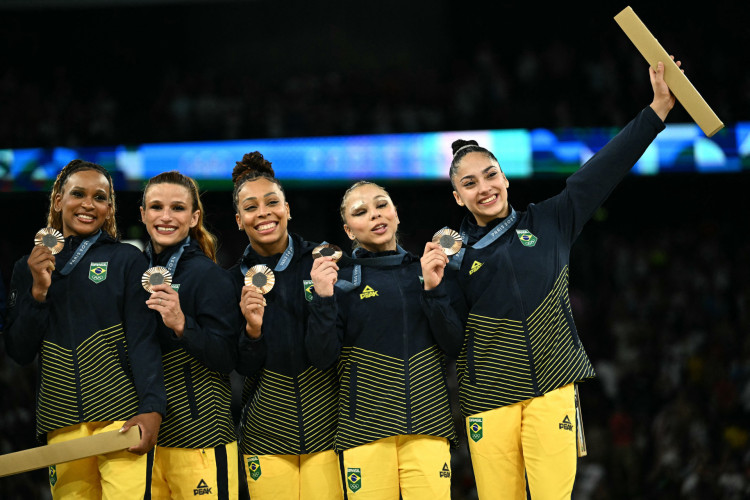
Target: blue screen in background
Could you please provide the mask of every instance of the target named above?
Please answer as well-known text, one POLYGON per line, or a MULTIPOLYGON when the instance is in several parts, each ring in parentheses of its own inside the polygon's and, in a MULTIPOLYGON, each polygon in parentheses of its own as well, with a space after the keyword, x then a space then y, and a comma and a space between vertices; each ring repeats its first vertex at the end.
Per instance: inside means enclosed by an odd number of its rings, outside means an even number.
MULTIPOLYGON (((450 145, 456 138, 473 139, 496 155, 507 177, 515 179, 569 175, 581 166, 620 130, 613 128, 572 128, 574 129, 494 130, 405 134, 150 144, 108 147, 8 149, 0 150, 0 190, 17 191, 47 189, 61 168, 72 159, 79 158, 103 165, 112 172, 118 188, 140 189, 144 181, 164 171, 177 170, 199 181, 226 188, 231 187, 231 171, 245 153, 258 150, 272 163, 277 176, 280 180, 319 183, 365 179, 422 180, 447 179, 452 155, 450 145)), ((739 123, 707 138, 695 124, 670 124, 649 147, 633 170, 634 175, 653 175, 684 172, 704 173, 735 172, 750 168, 750 123, 739 123)))

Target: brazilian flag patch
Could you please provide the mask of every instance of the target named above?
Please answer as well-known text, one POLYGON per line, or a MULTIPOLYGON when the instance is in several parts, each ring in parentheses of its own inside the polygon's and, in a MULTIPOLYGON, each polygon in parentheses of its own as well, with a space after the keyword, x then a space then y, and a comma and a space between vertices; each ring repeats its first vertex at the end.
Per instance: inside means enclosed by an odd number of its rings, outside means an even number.
POLYGON ((247 458, 247 462, 248 468, 250 472, 250 477, 255 481, 257 481, 261 475, 262 472, 258 456, 252 456, 247 458))
POLYGON ((108 262, 92 262, 90 265, 89 275, 89 279, 93 282, 98 284, 104 281, 107 276, 107 272, 108 262))
POLYGON ((347 477, 347 484, 349 488, 353 493, 361 489, 362 484, 361 469, 359 468, 347 468, 346 479, 347 477))
POLYGON ((483 419, 476 417, 469 417, 469 436, 474 442, 478 442, 483 436, 483 419))
POLYGON ((311 302, 313 298, 313 281, 311 280, 303 280, 303 287, 305 295, 305 299, 309 302, 311 302))
POLYGON ((526 229, 517 229, 516 231, 520 241, 524 246, 529 247, 533 247, 537 242, 537 237, 530 232, 526 229))
POLYGON ((57 481, 56 465, 52 465, 50 466, 49 467, 49 479, 50 485, 54 487, 57 481))

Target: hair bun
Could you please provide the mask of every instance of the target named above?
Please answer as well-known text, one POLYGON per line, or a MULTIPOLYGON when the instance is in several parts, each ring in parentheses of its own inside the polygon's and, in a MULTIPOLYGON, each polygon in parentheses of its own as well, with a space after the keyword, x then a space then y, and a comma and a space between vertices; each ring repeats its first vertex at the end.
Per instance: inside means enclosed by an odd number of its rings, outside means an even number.
POLYGON ((477 141, 473 140, 468 140, 458 139, 453 142, 451 146, 452 148, 452 153, 455 155, 458 150, 465 146, 471 145, 478 146, 478 145, 477 141))
POLYGON ((265 159, 261 153, 256 151, 243 155, 242 160, 236 163, 232 173, 232 182, 235 183, 240 179, 249 174, 256 172, 260 174, 266 174, 271 177, 275 177, 271 162, 265 159))

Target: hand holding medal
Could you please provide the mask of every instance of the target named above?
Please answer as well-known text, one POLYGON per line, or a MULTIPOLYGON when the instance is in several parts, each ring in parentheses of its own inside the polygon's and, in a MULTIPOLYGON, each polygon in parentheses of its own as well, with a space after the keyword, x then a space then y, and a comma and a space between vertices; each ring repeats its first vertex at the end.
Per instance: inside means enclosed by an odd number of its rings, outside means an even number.
POLYGON ((433 235, 432 241, 427 243, 422 257, 420 260, 422 271, 423 285, 425 290, 430 290, 438 286, 443 278, 445 268, 449 261, 448 257, 459 252, 462 246, 461 236, 455 231, 444 227, 433 235))
POLYGON ((51 277, 52 273, 55 269, 55 259, 54 255, 60 252, 64 247, 65 242, 62 234, 54 228, 47 227, 40 230, 36 233, 34 240, 34 247, 31 252, 27 261, 27 264, 32 275, 33 281, 31 293, 35 300, 42 302, 46 300, 47 291, 51 284, 51 277))
POLYGON ((323 297, 329 297, 333 295, 334 291, 334 286, 338 279, 338 269, 337 261, 342 257, 343 253, 338 246, 331 244, 321 244, 314 249, 312 253, 314 260, 310 275, 313 282, 313 288, 318 296, 323 297))
POLYGON ((250 338, 255 339, 260 337, 266 301, 263 295, 267 294, 273 287, 275 283, 275 277, 273 271, 268 267, 264 265, 257 265, 252 267, 245 273, 244 282, 245 286, 242 290, 240 304, 240 308, 246 321, 246 333, 250 338))

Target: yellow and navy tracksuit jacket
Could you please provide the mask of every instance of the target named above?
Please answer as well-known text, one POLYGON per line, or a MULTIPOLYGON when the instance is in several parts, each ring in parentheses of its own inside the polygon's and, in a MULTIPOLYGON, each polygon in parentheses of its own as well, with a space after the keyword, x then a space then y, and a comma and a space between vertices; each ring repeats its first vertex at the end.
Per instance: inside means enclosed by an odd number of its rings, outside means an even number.
POLYGON ((161 425, 157 444, 166 447, 191 448, 214 448, 236 440, 231 411, 232 394, 229 375, 237 363, 237 344, 240 331, 240 317, 233 283, 228 272, 217 265, 203 253, 195 241, 182 242, 153 257, 151 265, 167 266, 170 259, 181 251, 172 280, 172 286, 179 294, 180 306, 185 317, 184 335, 179 339, 171 329, 167 328, 157 313, 158 333, 161 346, 167 397, 167 413, 161 425))
POLYGON ((362 273, 350 290, 337 289, 332 297, 315 296, 310 305, 311 311, 306 346, 313 363, 323 369, 337 362, 339 383, 338 426, 334 448, 339 451, 395 435, 420 434, 445 437, 455 446, 457 438, 451 414, 446 377, 445 353, 455 357, 461 345, 462 327, 457 315, 451 310, 449 297, 442 286, 426 292, 422 286, 420 258, 402 251, 374 254, 358 249, 351 263, 360 265, 360 271, 352 271, 352 266, 340 270, 340 282, 353 283, 343 278, 362 273), (432 307, 433 313, 428 317, 421 304, 426 300, 442 303, 432 307), (432 323, 442 323, 440 338, 433 335, 432 323))
MULTIPOLYGON (((285 270, 274 270, 275 283, 273 289, 265 295, 267 305, 264 313, 261 338, 252 341, 244 332, 241 337, 237 372, 247 377, 243 391, 244 407, 241 422, 240 448, 243 454, 261 455, 306 454, 332 449, 336 423, 336 409, 337 387, 335 369, 320 370, 312 365, 304 349, 304 338, 307 327, 308 301, 311 297, 310 272, 313 260, 310 252, 316 245, 306 241, 296 235, 289 235, 293 250, 285 270)), ((261 257, 248 247, 242 261, 230 269, 238 295, 244 284, 243 265, 248 268, 258 264, 265 264, 273 270, 284 255, 261 257)))
POLYGON ((56 256, 56 269, 52 275, 52 282, 44 302, 38 302, 30 295, 33 279, 27 264, 28 255, 16 262, 11 281, 8 309, 8 324, 4 333, 7 352, 18 363, 27 364, 39 355, 39 371, 36 404, 36 431, 40 441, 45 442, 47 432, 83 422, 127 420, 137 414, 151 412, 166 413, 166 398, 160 352, 156 332, 156 318, 144 304, 150 295, 142 288, 141 277, 148 266, 146 259, 136 247, 118 242, 102 232, 67 276, 60 273, 83 240, 77 237, 67 237, 63 250, 56 256))
POLYGON ((566 181, 566 186, 561 193, 538 204, 530 204, 525 211, 519 211, 486 227, 478 227, 470 214, 460 227, 468 248, 452 258, 451 265, 460 264, 456 279, 463 293, 454 303, 464 303, 468 311, 463 345, 457 363, 460 401, 463 415, 467 416, 539 396, 570 383, 593 377, 595 373, 582 345, 572 316, 568 290, 569 256, 571 247, 584 225, 649 146, 665 124, 648 106, 616 136, 566 181), (477 243, 491 233, 497 237, 486 246, 477 243))

